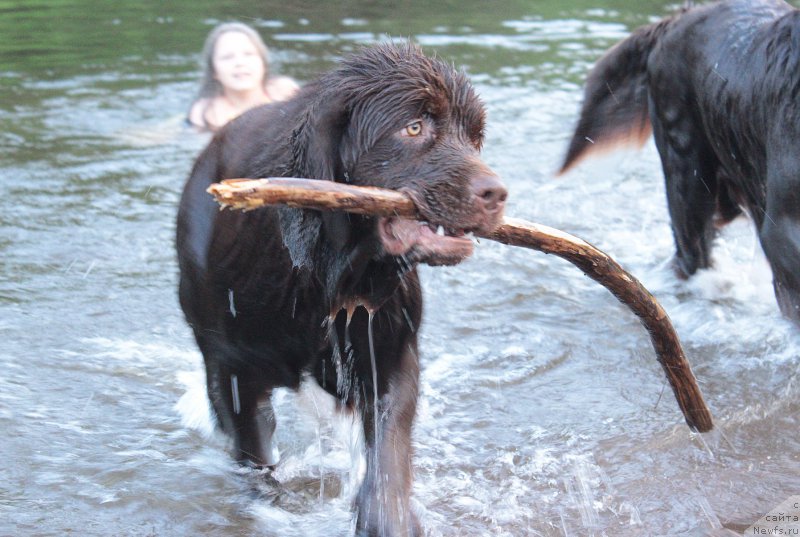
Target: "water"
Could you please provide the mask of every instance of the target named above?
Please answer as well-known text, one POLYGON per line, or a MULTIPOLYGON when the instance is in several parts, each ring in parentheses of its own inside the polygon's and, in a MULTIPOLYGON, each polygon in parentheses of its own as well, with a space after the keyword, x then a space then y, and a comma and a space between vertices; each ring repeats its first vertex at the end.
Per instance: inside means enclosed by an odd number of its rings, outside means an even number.
POLYGON ((364 469, 357 424, 333 414, 331 401, 312 390, 276 393, 277 443, 282 458, 273 478, 236 467, 209 421, 201 359, 177 305, 173 239, 176 202, 194 157, 208 140, 180 127, 198 78, 198 51, 210 26, 233 17, 257 25, 273 50, 275 68, 304 82, 358 45, 392 36, 412 36, 426 48, 467 69, 489 110, 485 158, 510 186, 508 214, 564 229, 605 249, 655 293, 673 319, 716 420, 715 433, 692 435, 684 424, 642 327, 610 294, 563 260, 482 240, 474 257, 456 268, 422 268, 427 305, 421 334, 422 392, 414 438, 416 446, 414 504, 430 536, 723 535, 741 531, 800 489, 798 330, 781 318, 772 296, 769 271, 747 221, 735 222, 717 242, 716 267, 687 282, 676 281, 668 267, 672 246, 658 161, 653 145, 588 161, 565 177, 553 178, 581 103, 581 79, 599 54, 631 29, 673 9, 665 2, 510 1, 488 10, 482 2, 334 3, 213 2, 49 1, 4 5, 0 26, 0 431, 0 535, 160 536, 185 535, 347 536, 351 531, 350 502, 364 469))

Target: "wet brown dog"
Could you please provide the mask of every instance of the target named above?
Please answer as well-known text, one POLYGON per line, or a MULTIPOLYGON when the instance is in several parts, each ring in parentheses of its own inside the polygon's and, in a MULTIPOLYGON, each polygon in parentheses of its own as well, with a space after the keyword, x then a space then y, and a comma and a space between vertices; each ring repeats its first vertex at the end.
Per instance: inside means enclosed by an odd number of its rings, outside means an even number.
POLYGON ((356 500, 358 535, 389 537, 420 534, 418 524, 409 507, 412 472, 411 432, 418 392, 417 332, 422 314, 422 298, 415 264, 455 265, 473 252, 468 232, 492 230, 501 221, 506 192, 500 180, 481 160, 485 110, 465 76, 444 62, 429 58, 411 44, 370 47, 343 61, 339 67, 303 89, 294 100, 253 110, 222 129, 198 158, 181 198, 177 230, 181 304, 205 359, 208 393, 221 427, 233 440, 236 459, 258 466, 273 466, 272 435, 276 425, 270 399, 272 389, 279 386, 298 387, 304 374, 312 376, 345 407, 357 411, 362 417, 367 453, 367 473, 356 500), (222 213, 205 190, 212 183, 227 178, 271 176, 303 177, 398 189, 411 195, 427 220, 425 224, 396 218, 373 218, 286 208, 222 213))
POLYGON ((593 69, 587 82, 582 113, 561 171, 567 170, 589 151, 618 142, 647 140, 652 129, 665 174, 668 203, 677 252, 675 267, 680 276, 689 277, 699 268, 709 267, 711 244, 717 228, 735 218, 743 207, 755 223, 762 246, 773 270, 775 292, 783 314, 800 323, 800 12, 781 0, 732 0, 689 9, 663 21, 641 28, 608 52, 593 69))

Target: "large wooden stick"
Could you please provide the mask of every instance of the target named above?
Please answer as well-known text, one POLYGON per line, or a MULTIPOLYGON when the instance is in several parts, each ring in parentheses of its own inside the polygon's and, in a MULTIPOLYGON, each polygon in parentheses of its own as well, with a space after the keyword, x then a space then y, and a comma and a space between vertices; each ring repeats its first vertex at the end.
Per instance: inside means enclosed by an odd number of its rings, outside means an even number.
MULTIPOLYGON (((605 287, 637 315, 648 331, 658 359, 666 375, 681 410, 689 427, 700 432, 707 432, 713 428, 712 418, 668 315, 655 298, 636 278, 627 272, 608 255, 583 240, 553 228, 516 219, 507 218, 499 228, 483 237, 509 245, 525 247, 562 257, 579 267, 585 274, 605 287)), ((341 210, 366 215, 420 218, 412 199, 400 192, 372 187, 360 187, 327 181, 289 178, 269 178, 265 179, 231 179, 210 186, 208 190, 221 205, 237 209, 250 210, 269 205, 278 205, 323 210, 341 210)))

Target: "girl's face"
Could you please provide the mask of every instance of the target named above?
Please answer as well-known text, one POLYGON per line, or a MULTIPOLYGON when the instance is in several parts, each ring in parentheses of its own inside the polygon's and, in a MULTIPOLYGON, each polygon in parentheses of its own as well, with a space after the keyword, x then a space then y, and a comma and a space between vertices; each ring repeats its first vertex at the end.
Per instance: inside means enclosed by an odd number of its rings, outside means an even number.
POLYGON ((226 90, 241 91, 248 91, 263 84, 266 67, 256 47, 247 35, 241 32, 229 31, 220 35, 215 44, 212 59, 215 77, 226 90))

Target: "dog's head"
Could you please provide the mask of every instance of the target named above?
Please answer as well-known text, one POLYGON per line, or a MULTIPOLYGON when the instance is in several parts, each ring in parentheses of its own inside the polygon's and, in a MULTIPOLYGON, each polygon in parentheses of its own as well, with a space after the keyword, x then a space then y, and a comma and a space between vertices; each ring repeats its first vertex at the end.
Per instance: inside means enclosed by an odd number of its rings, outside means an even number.
MULTIPOLYGON (((420 48, 409 43, 385 44, 364 49, 341 62, 340 66, 306 87, 299 98, 310 101, 292 140, 293 162, 291 173, 301 176, 402 190, 412 197, 424 219, 423 223, 396 218, 363 219, 339 214, 322 216, 329 224, 343 218, 349 223, 330 226, 338 230, 327 237, 342 244, 352 243, 355 232, 362 243, 366 235, 374 239, 372 257, 402 257, 410 263, 454 264, 472 254, 472 241, 465 235, 471 232, 489 232, 501 222, 507 192, 497 176, 479 157, 484 136, 485 110, 466 76, 443 61, 424 55, 420 48)), ((298 232, 304 231, 296 222, 286 222, 298 232)), ((325 234, 324 223, 319 233, 325 234)))

